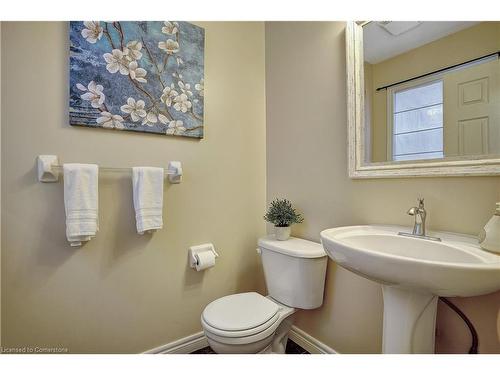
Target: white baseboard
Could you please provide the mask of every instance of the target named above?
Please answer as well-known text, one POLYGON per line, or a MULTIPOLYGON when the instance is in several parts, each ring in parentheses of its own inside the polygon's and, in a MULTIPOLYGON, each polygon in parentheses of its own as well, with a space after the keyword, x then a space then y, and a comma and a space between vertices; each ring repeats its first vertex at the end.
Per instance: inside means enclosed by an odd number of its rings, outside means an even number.
MULTIPOLYGON (((208 342, 203 332, 203 331, 152 349, 143 353, 145 354, 188 354, 208 346, 208 342)), ((295 326, 292 326, 289 336, 290 339, 312 354, 336 354, 336 351, 320 341, 314 338, 302 330, 295 326)))
POLYGON ((191 335, 180 339, 175 341, 152 349, 143 353, 145 354, 188 354, 200 349, 204 348, 208 346, 208 342, 203 332, 203 331, 191 335))
POLYGON ((338 354, 338 352, 333 349, 305 332, 294 325, 293 325, 290 331, 289 336, 290 339, 310 353, 313 354, 338 354))

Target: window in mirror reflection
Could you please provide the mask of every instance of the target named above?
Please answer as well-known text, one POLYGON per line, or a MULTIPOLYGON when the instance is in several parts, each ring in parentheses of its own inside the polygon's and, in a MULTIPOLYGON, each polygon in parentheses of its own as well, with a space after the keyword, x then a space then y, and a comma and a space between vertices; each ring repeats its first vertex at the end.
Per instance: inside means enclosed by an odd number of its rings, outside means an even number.
POLYGON ((405 85, 411 87, 390 90, 388 107, 392 107, 392 124, 388 124, 392 129, 392 145, 389 158, 395 161, 443 158, 443 88, 442 79, 428 83, 417 85, 405 85))

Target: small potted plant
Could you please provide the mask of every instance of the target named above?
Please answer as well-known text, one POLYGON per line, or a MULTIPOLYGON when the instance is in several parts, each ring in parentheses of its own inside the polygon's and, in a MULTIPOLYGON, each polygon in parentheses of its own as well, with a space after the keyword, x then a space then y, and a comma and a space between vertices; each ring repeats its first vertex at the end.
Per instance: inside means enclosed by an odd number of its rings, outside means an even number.
POLYGON ((290 229, 291 224, 298 223, 302 223, 303 219, 301 215, 295 211, 290 201, 286 199, 274 199, 271 203, 264 218, 268 222, 274 224, 275 228, 275 233, 276 239, 281 241, 286 240, 290 237, 291 227, 290 229))

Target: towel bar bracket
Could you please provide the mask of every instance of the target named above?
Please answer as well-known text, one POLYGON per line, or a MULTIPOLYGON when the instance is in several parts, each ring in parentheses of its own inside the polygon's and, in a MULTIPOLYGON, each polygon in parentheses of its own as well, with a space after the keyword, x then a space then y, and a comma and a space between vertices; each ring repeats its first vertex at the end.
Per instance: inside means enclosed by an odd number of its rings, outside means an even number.
POLYGON ((58 157, 55 155, 39 155, 37 158, 37 172, 39 182, 58 182, 58 174, 56 170, 54 170, 53 165, 58 165, 58 157))
POLYGON ((180 161, 169 161, 167 170, 169 182, 172 184, 177 184, 181 183, 182 179, 183 172, 182 171, 182 166, 180 161))
MULTIPOLYGON (((55 155, 39 155, 37 158, 37 174, 39 182, 58 182, 59 173, 62 171, 62 165, 59 165, 58 157, 55 155)), ((182 170, 182 165, 180 161, 170 161, 164 175, 168 176, 169 183, 173 184, 177 184, 181 183, 183 171, 182 170)), ((116 172, 131 172, 131 168, 115 167, 99 167, 99 171, 116 172)))

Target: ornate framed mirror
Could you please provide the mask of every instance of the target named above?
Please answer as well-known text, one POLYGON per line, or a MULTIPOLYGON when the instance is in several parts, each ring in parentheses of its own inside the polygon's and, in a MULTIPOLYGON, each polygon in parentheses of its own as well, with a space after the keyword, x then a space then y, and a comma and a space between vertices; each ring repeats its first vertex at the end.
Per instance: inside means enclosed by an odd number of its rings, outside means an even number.
POLYGON ((500 175, 500 22, 376 22, 349 22, 346 29, 349 177, 354 178, 387 178, 417 176, 449 176, 500 175))

